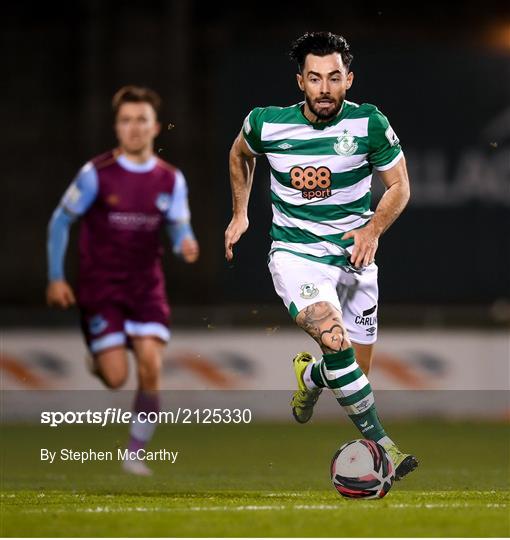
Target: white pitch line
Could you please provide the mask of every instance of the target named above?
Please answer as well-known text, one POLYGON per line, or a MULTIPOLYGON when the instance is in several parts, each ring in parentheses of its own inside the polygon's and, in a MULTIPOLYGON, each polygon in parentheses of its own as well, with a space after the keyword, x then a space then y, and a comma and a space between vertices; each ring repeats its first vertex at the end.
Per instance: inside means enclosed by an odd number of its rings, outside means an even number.
MULTIPOLYGON (((195 506, 183 508, 157 507, 118 507, 114 508, 106 506, 100 506, 93 508, 79 508, 71 511, 62 509, 36 508, 22 510, 22 512, 29 513, 126 513, 134 512, 147 513, 182 512, 234 512, 253 511, 316 510, 346 510, 350 511, 354 508, 367 508, 376 509, 377 500, 371 504, 363 503, 356 503, 356 506, 342 506, 340 502, 338 505, 319 504, 317 505, 252 505, 230 506, 215 506, 207 507, 195 506)), ((412 508, 416 509, 489 508, 508 508, 508 504, 498 503, 475 504, 465 503, 425 503, 411 504, 401 503, 393 504, 383 504, 381 507, 385 509, 407 509, 412 508)))

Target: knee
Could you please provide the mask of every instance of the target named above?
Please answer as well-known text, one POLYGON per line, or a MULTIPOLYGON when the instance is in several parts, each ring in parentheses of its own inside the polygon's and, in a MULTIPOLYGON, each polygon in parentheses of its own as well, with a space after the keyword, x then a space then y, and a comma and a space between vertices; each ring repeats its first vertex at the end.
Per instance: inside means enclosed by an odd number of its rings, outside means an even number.
POLYGON ((109 389, 116 389, 124 385, 128 377, 128 371, 127 358, 124 351, 110 351, 105 353, 101 353, 95 358, 96 372, 97 375, 109 389))
POLYGON ((127 379, 127 372, 106 372, 100 371, 100 376, 102 380, 107 387, 111 389, 117 389, 123 386, 127 379))
POLYGON ((302 309, 298 314, 295 320, 298 325, 299 326, 309 333, 311 333, 318 330, 319 326, 328 321, 337 317, 341 319, 341 314, 332 304, 326 301, 319 301, 302 309))
POLYGON ((327 301, 318 301, 305 308, 300 312, 298 316, 302 314, 309 317, 319 318, 320 317, 328 317, 333 316, 336 314, 341 315, 337 308, 334 305, 327 301))

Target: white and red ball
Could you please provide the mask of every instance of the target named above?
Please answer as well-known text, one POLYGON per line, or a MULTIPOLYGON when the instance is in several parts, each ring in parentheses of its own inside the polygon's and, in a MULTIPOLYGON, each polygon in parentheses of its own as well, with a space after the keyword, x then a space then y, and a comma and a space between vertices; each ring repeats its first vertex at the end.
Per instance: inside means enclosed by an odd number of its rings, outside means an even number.
POLYGON ((349 498, 373 499, 384 497, 391 488, 395 477, 395 470, 392 461, 383 447, 374 441, 363 439, 357 439, 344 444, 335 454, 331 463, 331 479, 335 488, 340 495, 349 498))

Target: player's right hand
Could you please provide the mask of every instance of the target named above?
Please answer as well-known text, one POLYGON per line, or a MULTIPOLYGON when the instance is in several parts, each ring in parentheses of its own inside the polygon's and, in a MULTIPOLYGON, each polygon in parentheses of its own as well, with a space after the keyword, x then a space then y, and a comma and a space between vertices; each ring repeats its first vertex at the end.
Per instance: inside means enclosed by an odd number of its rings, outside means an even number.
POLYGON ((66 309, 76 303, 75 297, 71 286, 64 280, 56 280, 50 282, 47 287, 46 294, 47 304, 52 307, 58 307, 66 309))
POLYGON ((232 219, 225 232, 225 256, 228 262, 233 259, 233 247, 239 240, 241 236, 245 233, 248 228, 249 224, 248 218, 246 216, 238 217, 234 216, 232 219))

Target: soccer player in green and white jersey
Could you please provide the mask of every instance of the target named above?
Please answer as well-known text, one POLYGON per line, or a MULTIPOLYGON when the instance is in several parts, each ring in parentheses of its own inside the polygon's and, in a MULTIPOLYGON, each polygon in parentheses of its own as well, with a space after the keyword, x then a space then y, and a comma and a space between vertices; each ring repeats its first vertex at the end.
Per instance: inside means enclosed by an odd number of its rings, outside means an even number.
POLYGON ((379 238, 402 212, 409 198, 409 183, 405 161, 398 139, 385 116, 373 105, 351 103, 344 98, 355 77, 349 68, 352 56, 345 38, 328 32, 304 34, 292 44, 291 55, 298 65, 297 83, 305 98, 303 102, 287 107, 254 108, 249 114, 230 151, 230 170, 233 199, 233 217, 225 233, 225 249, 227 261, 233 259, 233 247, 248 227, 247 211, 256 157, 265 153, 270 163, 273 218, 271 232, 272 242, 269 265, 275 288, 298 326, 305 330, 320 346, 323 356, 318 362, 308 353, 299 353, 293 360, 298 386, 291 403, 294 418, 302 424, 311 418, 314 406, 323 388, 329 388, 364 437, 378 442, 388 451, 396 467, 396 480, 400 479, 418 466, 415 456, 401 452, 384 430, 377 413, 371 387, 367 378, 377 335, 377 306, 378 300, 377 267, 374 261, 379 238), (373 213, 370 209, 371 183, 374 168, 387 189, 373 213))

